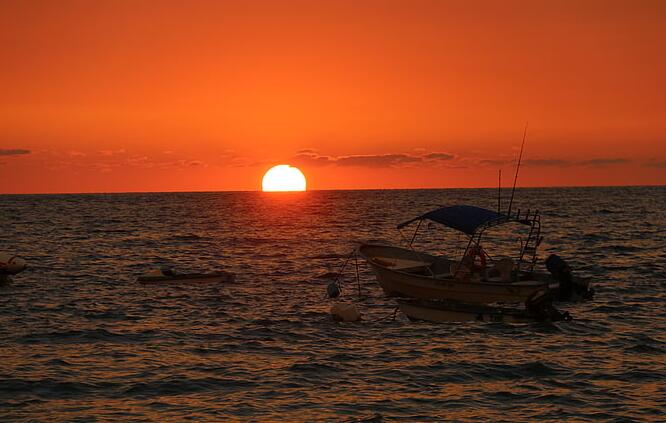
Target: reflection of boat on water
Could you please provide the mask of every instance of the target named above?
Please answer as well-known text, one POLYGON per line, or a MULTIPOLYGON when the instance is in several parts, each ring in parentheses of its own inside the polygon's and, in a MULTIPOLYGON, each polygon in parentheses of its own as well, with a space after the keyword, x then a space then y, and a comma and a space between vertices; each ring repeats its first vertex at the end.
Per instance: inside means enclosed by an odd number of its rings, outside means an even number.
POLYGON ((399 309, 411 320, 420 321, 443 322, 478 321, 491 322, 521 323, 570 320, 571 318, 567 312, 560 312, 552 306, 551 298, 542 291, 538 291, 526 301, 524 308, 494 306, 479 304, 469 304, 447 300, 397 299, 399 309))
POLYGON ((185 284, 213 284, 234 282, 236 276, 232 273, 222 271, 207 273, 195 273, 185 274, 177 273, 170 269, 159 269, 138 277, 137 281, 144 284, 176 284, 180 283, 185 284))
POLYGON ((505 214, 473 206, 460 205, 439 208, 398 225, 398 230, 418 221, 418 224, 408 248, 368 244, 362 244, 358 249, 359 255, 365 259, 373 270, 380 285, 387 295, 425 299, 444 299, 475 304, 524 302, 539 290, 555 290, 561 300, 578 294, 585 295, 588 291, 587 282, 573 276, 565 262, 555 255, 549 258, 549 273, 535 271, 538 247, 541 242, 541 220, 538 212, 521 214, 520 209, 515 215, 505 214), (412 250, 411 245, 424 221, 434 222, 461 232, 469 237, 468 243, 459 261, 412 250), (525 225, 529 231, 515 259, 493 257, 481 246, 488 229, 509 224, 525 225))

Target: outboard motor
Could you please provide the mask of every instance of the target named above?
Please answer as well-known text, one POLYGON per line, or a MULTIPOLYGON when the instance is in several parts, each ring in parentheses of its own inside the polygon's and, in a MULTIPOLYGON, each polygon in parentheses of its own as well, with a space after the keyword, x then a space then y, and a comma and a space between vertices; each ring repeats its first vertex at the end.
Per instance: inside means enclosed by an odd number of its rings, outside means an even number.
POLYGON ((576 297, 588 300, 592 299, 595 290, 588 288, 587 284, 581 283, 581 280, 575 278, 569 265, 560 257, 552 253, 545 261, 546 267, 553 277, 559 282, 558 297, 559 300, 571 300, 576 297))
POLYGON ((546 268, 559 283, 558 295, 561 300, 571 298, 573 293, 573 275, 569 266, 562 258, 552 253, 545 261, 546 268))

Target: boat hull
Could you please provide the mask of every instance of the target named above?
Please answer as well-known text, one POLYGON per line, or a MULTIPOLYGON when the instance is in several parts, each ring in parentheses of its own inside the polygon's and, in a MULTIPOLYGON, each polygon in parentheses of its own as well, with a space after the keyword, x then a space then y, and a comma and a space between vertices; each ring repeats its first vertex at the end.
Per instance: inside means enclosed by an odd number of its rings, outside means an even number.
MULTIPOLYGON (((548 288, 548 281, 531 280, 508 283, 477 282, 457 280, 451 275, 424 274, 420 275, 413 272, 414 266, 410 268, 400 268, 400 256, 407 258, 415 254, 422 260, 425 268, 428 263, 433 264, 439 259, 422 253, 416 253, 396 247, 366 245, 359 247, 359 253, 368 263, 375 274, 379 284, 385 293, 389 296, 393 296, 424 299, 449 300, 477 304, 482 304, 499 302, 506 303, 523 303, 536 292, 548 288), (391 263, 399 264, 391 267, 391 263)), ((425 269, 422 273, 428 273, 425 269)))
POLYGON ((511 303, 518 302, 522 303, 534 293, 547 287, 549 284, 536 281, 529 281, 514 283, 480 283, 459 281, 454 279, 439 279, 432 277, 413 275, 394 271, 371 265, 384 292, 389 296, 395 296, 428 299, 446 299, 463 302, 481 304, 498 302, 511 303))
POLYGON ((523 310, 483 306, 476 307, 468 305, 449 303, 436 304, 433 302, 426 302, 398 300, 400 311, 413 321, 446 322, 480 321, 487 322, 526 323, 537 321, 523 310))

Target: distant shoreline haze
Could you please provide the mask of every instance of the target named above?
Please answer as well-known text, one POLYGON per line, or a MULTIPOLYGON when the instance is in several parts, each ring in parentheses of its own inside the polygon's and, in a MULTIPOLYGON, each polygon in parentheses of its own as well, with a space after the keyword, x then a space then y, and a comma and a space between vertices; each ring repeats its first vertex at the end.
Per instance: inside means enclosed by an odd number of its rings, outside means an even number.
MULTIPOLYGON (((84 195, 143 194, 183 194, 206 193, 264 193, 261 189, 255 190, 212 190, 190 191, 126 191, 92 192, 45 192, 23 193, 0 193, 0 196, 5 195, 84 195)), ((451 187, 449 188, 373 188, 351 189, 308 189, 307 191, 295 192, 269 192, 264 194, 277 196, 284 195, 303 195, 308 192, 343 192, 366 191, 438 191, 461 190, 493 190, 497 193, 497 187, 451 187)), ((592 189, 596 188, 600 189, 609 188, 653 188, 666 187, 666 184, 655 184, 651 185, 582 185, 560 186, 517 186, 516 191, 522 190, 573 189, 592 189)), ((511 192, 511 187, 502 186, 502 194, 504 200, 506 194, 511 192)))

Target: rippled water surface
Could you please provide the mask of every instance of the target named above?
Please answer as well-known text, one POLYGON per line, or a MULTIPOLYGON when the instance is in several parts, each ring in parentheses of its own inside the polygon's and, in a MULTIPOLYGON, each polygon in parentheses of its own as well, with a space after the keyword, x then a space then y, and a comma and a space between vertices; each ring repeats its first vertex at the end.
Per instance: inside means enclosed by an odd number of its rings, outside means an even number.
MULTIPOLYGON (((403 241, 394 225, 439 205, 466 204, 495 207, 494 190, 331 191, 299 193, 214 193, 0 196, 0 249, 25 257, 32 267, 0 290, 0 418, 4 420, 125 419, 138 420, 317 420, 350 421, 380 414, 385 421, 464 420, 665 420, 666 407, 666 187, 628 188, 524 189, 517 192, 515 206, 542 210, 546 252, 558 252, 581 274, 593 277, 597 294, 594 302, 562 306, 575 317, 571 323, 515 325, 479 323, 449 324, 414 323, 399 314, 391 321, 394 303, 383 296, 368 268, 360 264, 363 298, 357 299, 353 272, 346 274, 344 297, 358 303, 365 319, 360 323, 334 323, 328 315, 331 303, 325 299, 326 273, 337 270, 358 240, 403 241), (221 268, 237 273, 237 282, 223 286, 144 287, 135 282, 138 275, 163 264, 184 271, 221 268)), ((446 232, 432 227, 423 233, 434 240, 429 246, 444 245, 446 232)))

